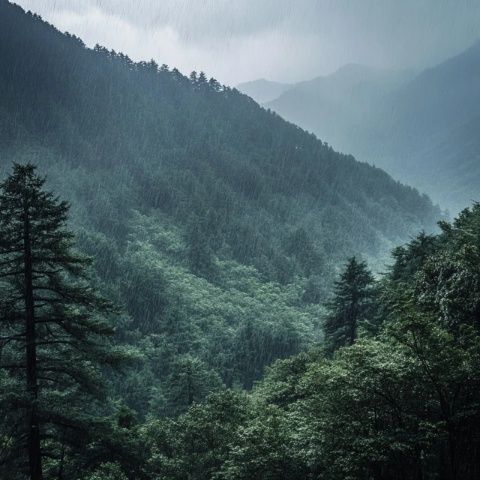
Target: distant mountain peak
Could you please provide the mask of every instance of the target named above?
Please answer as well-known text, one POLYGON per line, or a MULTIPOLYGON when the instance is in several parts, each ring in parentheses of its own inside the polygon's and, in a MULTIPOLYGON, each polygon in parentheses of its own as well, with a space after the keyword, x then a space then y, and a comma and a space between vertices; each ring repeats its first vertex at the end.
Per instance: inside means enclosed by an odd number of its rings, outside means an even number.
POLYGON ((297 84, 267 106, 285 118, 316 134, 339 150, 353 152, 357 158, 376 163, 401 179, 427 192, 454 212, 468 205, 480 189, 480 144, 475 133, 480 115, 480 39, 466 49, 438 64, 418 72, 411 70, 390 70, 354 63, 347 64, 330 74, 297 84))
POLYGON ((237 85, 237 89, 243 93, 251 97, 260 104, 263 104, 271 101, 278 97, 293 86, 292 84, 273 81, 262 78, 260 79, 244 82, 237 85))

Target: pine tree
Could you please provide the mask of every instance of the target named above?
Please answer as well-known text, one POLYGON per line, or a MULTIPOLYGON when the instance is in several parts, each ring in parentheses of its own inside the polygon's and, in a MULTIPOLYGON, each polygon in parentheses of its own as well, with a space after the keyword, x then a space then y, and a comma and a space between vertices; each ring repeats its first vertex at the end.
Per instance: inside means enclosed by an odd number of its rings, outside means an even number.
POLYGON ((207 82, 207 78, 204 72, 202 70, 198 76, 198 77, 197 81, 199 85, 205 85, 207 82))
POLYGON ((372 320, 374 314, 375 286, 375 281, 365 262, 360 262, 353 256, 348 261, 339 280, 335 282, 334 297, 328 306, 329 312, 325 322, 325 340, 328 351, 332 352, 343 346, 349 346, 353 344, 358 336, 359 327, 364 325, 372 320))
POLYGON ((192 71, 189 77, 190 81, 193 85, 196 85, 198 81, 197 71, 192 71))
POLYGON ((11 429, 7 437, 1 433, 3 447, 11 453, 4 456, 2 469, 15 462, 17 475, 27 462, 30 480, 41 480, 44 476, 43 458, 47 456, 58 470, 57 477, 62 474, 69 440, 81 442, 82 433, 88 432, 87 423, 95 394, 101 394, 100 362, 114 362, 116 355, 107 338, 113 331, 106 317, 113 312, 110 304, 98 296, 89 284, 86 269, 91 261, 73 251, 74 236, 66 227, 69 205, 43 189, 45 180, 37 175, 33 165, 16 165, 12 173, 0 187, 0 372, 0 404, 3 408, 4 422, 11 429))

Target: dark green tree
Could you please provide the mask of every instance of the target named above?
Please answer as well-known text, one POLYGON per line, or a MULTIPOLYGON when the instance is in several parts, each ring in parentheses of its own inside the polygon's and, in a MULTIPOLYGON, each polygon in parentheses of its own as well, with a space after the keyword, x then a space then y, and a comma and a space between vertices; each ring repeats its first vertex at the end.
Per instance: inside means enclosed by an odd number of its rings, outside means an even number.
MULTIPOLYGON (((27 463, 29 476, 33 480, 41 480, 44 476, 44 459, 49 458, 49 469, 55 468, 58 478, 63 478, 66 466, 69 439, 78 444, 82 433, 89 432, 88 421, 93 399, 101 393, 102 378, 98 365, 102 362, 115 361, 116 353, 105 338, 114 332, 106 317, 113 311, 110 304, 98 296, 89 284, 86 270, 91 260, 73 252, 74 235, 66 229, 69 205, 43 189, 45 180, 37 175, 34 166, 15 164, 12 173, 0 187, 0 281, 1 285, 0 364, 2 375, 0 398, 11 432, 7 440, 2 433, 3 468, 14 463, 17 476, 27 463)), ((52 472, 46 473, 51 479, 52 472)))
POLYGON ((349 346, 353 344, 358 336, 360 326, 368 330, 374 318, 375 292, 375 281, 365 262, 358 261, 354 256, 348 260, 343 272, 340 277, 335 283, 333 300, 328 304, 329 312, 324 326, 327 351, 332 352, 343 346, 349 346))
POLYGON ((198 80, 197 72, 196 71, 192 71, 189 78, 192 84, 196 84, 198 80))
POLYGON ((201 401, 210 393, 222 388, 221 380, 213 370, 209 370, 205 364, 200 359, 187 355, 177 358, 177 360, 172 366, 172 371, 169 380, 170 388, 168 392, 169 413, 177 414, 182 413, 191 405, 201 401))
POLYGON ((215 273, 215 266, 213 258, 213 253, 209 243, 208 232, 205 231, 205 226, 197 220, 192 220, 188 226, 186 237, 187 245, 187 257, 189 266, 192 272, 198 275, 208 278, 213 277, 215 273))
POLYGON ((322 260, 321 256, 317 251, 311 239, 304 228, 298 228, 287 237, 285 244, 285 249, 288 255, 295 258, 304 273, 308 278, 313 273, 320 271, 322 266, 322 260))
POLYGON ((215 474, 224 462, 229 452, 230 443, 236 442, 238 429, 246 420, 251 407, 248 397, 243 393, 229 390, 214 393, 207 398, 204 403, 192 405, 186 413, 173 420, 169 419, 149 420, 142 429, 141 436, 144 448, 151 455, 146 463, 147 469, 152 478, 160 480, 208 480, 216 478, 215 474))

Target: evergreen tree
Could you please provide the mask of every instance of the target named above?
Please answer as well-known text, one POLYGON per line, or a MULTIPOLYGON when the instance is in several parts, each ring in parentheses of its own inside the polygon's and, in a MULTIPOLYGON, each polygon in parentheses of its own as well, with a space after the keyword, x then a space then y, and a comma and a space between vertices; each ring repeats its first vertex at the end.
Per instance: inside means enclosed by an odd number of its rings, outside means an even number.
POLYGON ((207 82, 207 78, 204 72, 202 70, 198 76, 197 82, 198 80, 199 85, 205 85, 207 82))
POLYGON ((196 84, 198 82, 198 78, 197 73, 196 71, 192 71, 189 78, 192 84, 196 84))
POLYGON ((195 403, 201 402, 207 395, 222 388, 222 383, 219 377, 213 370, 209 370, 205 364, 200 360, 189 355, 186 355, 179 358, 172 366, 172 370, 169 381, 170 388, 168 392, 168 412, 175 414, 182 413, 190 406, 195 403))
POLYGON ((208 232, 205 231, 205 226, 194 218, 189 224, 186 232, 187 254, 188 263, 191 270, 195 274, 209 278, 213 277, 215 273, 215 265, 213 259, 213 255, 208 236, 208 232))
POLYGON ((96 294, 89 285, 86 273, 89 259, 75 253, 72 248, 74 237, 66 228, 69 205, 43 189, 44 179, 37 176, 34 166, 15 164, 13 172, 0 187, 0 281, 1 285, 0 362, 1 372, 0 399, 10 431, 8 439, 2 431, 2 445, 9 453, 2 458, 3 468, 19 473, 26 462, 31 480, 41 480, 44 476, 44 457, 57 469, 56 475, 61 479, 64 472, 69 441, 82 443, 82 433, 89 433, 87 408, 92 408, 91 399, 101 392, 101 376, 97 363, 113 361, 116 356, 105 337, 114 331, 104 316, 112 312, 110 305, 96 294), (29 461, 24 462, 24 451, 29 461))
POLYGON ((359 326, 366 326, 371 322, 374 313, 375 281, 365 262, 360 262, 353 256, 348 261, 344 270, 334 287, 334 297, 328 306, 330 310, 325 322, 325 333, 327 349, 332 352, 343 346, 349 346, 353 344, 358 336, 359 326))

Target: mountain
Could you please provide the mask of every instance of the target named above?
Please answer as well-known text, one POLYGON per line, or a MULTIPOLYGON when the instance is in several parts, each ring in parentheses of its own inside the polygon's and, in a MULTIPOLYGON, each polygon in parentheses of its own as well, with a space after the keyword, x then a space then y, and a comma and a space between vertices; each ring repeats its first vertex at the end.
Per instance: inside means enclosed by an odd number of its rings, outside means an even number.
POLYGON ((96 279, 103 292, 123 307, 125 313, 118 327, 122 341, 136 346, 144 354, 144 363, 115 386, 126 403, 142 416, 149 412, 177 413, 222 385, 251 387, 271 361, 299 352, 321 339, 320 313, 339 265, 350 255, 376 260, 375 269, 383 268, 387 250, 420 229, 432 230, 440 214, 427 197, 393 180, 384 171, 338 153, 312 135, 264 109, 247 96, 200 74, 186 77, 176 70, 150 62, 133 63, 127 56, 98 47, 88 50, 80 39, 58 31, 39 17, 5 1, 0 0, 0 177, 10 170, 11 162, 33 162, 48 179, 48 186, 72 204, 72 224, 77 234, 79 248, 95 257, 96 279))
POLYGON ((379 132, 384 141, 381 150, 373 149, 371 154, 378 165, 384 166, 400 178, 407 180, 417 178, 416 185, 423 188, 433 196, 454 211, 462 209, 473 200, 478 200, 478 193, 480 189, 480 145, 478 139, 478 128, 480 113, 480 42, 460 54, 435 67, 426 70, 400 89, 394 92, 379 112, 373 132, 379 132))
POLYGON ((297 84, 274 100, 267 103, 266 107, 270 108, 289 120, 312 132, 316 133, 320 138, 344 152, 348 152, 357 146, 357 139, 364 136, 369 125, 368 121, 379 104, 384 101, 385 96, 407 80, 413 74, 409 71, 398 71, 382 70, 356 64, 348 64, 332 74, 297 84))
POLYGON ((480 42, 462 53, 436 66, 418 73, 381 71, 359 66, 348 66, 329 76, 296 86, 266 105, 285 118, 311 131, 341 151, 349 151, 361 160, 374 163, 401 180, 411 184, 430 195, 438 202, 456 212, 478 197, 480 168, 478 144, 475 127, 480 116, 480 42))
POLYGON ((272 101, 291 88, 293 85, 285 83, 275 82, 262 79, 252 81, 243 83, 242 83, 237 86, 238 90, 254 99, 254 100, 260 104, 272 101))
MULTIPOLYGON (((389 110, 387 114, 392 115, 393 125, 401 127, 401 132, 408 139, 407 148, 411 149, 420 145, 432 144, 430 137, 437 136, 441 133, 451 131, 452 127, 462 125, 478 116, 480 107, 480 42, 460 54, 435 67, 426 70, 422 72, 407 84, 393 93, 386 106, 389 110)), ((436 137, 433 142, 439 141, 436 137)))

